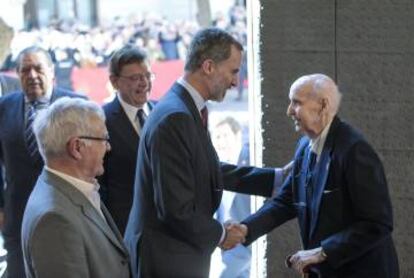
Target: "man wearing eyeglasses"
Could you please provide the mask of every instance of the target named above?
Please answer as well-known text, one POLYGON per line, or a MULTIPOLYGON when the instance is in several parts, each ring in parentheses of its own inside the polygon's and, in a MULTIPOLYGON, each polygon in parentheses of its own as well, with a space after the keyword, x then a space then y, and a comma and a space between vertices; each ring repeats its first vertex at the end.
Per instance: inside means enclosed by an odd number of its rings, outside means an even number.
POLYGON ((130 278, 129 257, 121 236, 107 209, 100 201, 96 176, 102 175, 104 154, 111 149, 108 134, 105 124, 105 117, 103 111, 96 103, 80 99, 61 98, 54 103, 37 117, 34 123, 34 132, 39 144, 39 150, 45 162, 45 166, 30 196, 24 214, 22 228, 22 245, 27 278, 66 277, 113 277, 130 278))
POLYGON ((43 166, 43 161, 39 154, 36 141, 33 135, 32 124, 39 112, 47 107, 57 99, 64 96, 77 97, 81 96, 65 90, 54 87, 54 65, 47 51, 38 47, 30 47, 23 50, 18 57, 17 73, 23 90, 8 94, 0 99, 0 158, 4 166, 7 186, 4 193, 4 212, 5 220, 3 232, 7 253, 7 265, 8 277, 24 277, 24 268, 20 240, 21 223, 25 206, 31 191, 43 166))
POLYGON ((124 233, 132 203, 136 164, 137 152, 141 131, 147 117, 155 103, 147 100, 152 86, 152 81, 154 77, 150 70, 150 66, 146 54, 138 48, 131 45, 126 45, 114 53, 111 58, 109 67, 110 75, 110 80, 113 86, 117 91, 115 99, 103 107, 106 117, 106 123, 111 140, 111 151, 107 153, 104 163, 105 173, 99 178, 101 196, 121 233, 124 233))

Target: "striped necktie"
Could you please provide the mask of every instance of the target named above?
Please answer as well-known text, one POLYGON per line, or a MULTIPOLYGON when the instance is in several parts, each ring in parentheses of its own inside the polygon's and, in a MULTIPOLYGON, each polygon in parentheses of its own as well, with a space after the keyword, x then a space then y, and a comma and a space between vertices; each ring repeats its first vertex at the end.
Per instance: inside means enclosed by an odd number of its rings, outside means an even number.
POLYGON ((35 101, 27 104, 28 105, 26 113, 26 119, 25 132, 24 132, 27 149, 31 158, 36 162, 41 159, 38 149, 38 148, 35 136, 33 132, 33 123, 36 116, 37 110, 39 104, 40 103, 35 101))

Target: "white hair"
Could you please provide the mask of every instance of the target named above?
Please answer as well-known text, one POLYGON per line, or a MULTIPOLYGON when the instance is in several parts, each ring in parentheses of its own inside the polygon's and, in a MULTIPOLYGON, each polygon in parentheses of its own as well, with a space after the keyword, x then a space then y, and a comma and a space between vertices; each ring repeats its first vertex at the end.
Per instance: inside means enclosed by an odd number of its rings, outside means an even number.
POLYGON ((316 73, 318 74, 312 74, 303 76, 299 78, 293 83, 291 87, 291 91, 295 90, 305 85, 309 85, 312 87, 312 91, 310 92, 310 96, 319 99, 324 98, 328 99, 329 104, 328 109, 329 115, 333 116, 337 113, 339 109, 342 96, 336 84, 331 78, 324 74, 316 73))
POLYGON ((92 119, 101 119, 104 123, 105 119, 104 112, 100 106, 93 102, 79 98, 74 98, 64 97, 58 99, 46 109, 40 112, 33 124, 33 130, 37 140, 40 153, 46 162, 48 157, 49 158, 60 156, 66 154, 66 145, 70 138, 77 136, 88 136, 92 130, 96 129, 96 123, 92 119))

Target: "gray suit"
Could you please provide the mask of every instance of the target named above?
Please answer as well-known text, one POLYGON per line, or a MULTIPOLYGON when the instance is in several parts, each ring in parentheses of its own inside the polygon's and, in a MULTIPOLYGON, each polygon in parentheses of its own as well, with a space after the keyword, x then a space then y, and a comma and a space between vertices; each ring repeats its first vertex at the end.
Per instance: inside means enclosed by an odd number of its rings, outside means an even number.
POLYGON ((24 215, 22 227, 22 245, 27 277, 75 277, 79 278, 84 277, 108 278, 117 277, 130 277, 129 256, 122 242, 122 238, 117 229, 106 208, 102 204, 102 211, 106 219, 104 219, 85 196, 73 186, 58 176, 46 170, 43 170, 28 201, 24 215))

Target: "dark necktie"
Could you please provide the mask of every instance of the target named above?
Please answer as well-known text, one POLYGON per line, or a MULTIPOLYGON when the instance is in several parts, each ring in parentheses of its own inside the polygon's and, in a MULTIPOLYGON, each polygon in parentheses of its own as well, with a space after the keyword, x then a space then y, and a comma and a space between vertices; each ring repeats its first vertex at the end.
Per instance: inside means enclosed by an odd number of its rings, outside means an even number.
POLYGON ((37 106, 40 104, 37 102, 32 102, 28 104, 26 115, 25 137, 25 139, 28 151, 30 156, 34 161, 38 161, 41 158, 39 153, 37 144, 35 136, 33 132, 33 123, 36 116, 37 110, 37 106))
POLYGON ((145 113, 143 109, 139 109, 136 116, 138 120, 140 127, 141 131, 143 128, 146 120, 146 116, 145 113))
POLYGON ((203 126, 207 131, 208 127, 208 110, 206 106, 203 107, 205 108, 202 108, 200 112, 201 114, 201 118, 203 126))
POLYGON ((305 184, 306 190, 307 217, 306 224, 306 225, 308 237, 309 240, 310 232, 310 225, 312 217, 312 211, 313 195, 314 187, 313 189, 314 175, 314 171, 316 163, 317 158, 317 154, 314 152, 309 148, 308 153, 309 157, 308 158, 308 163, 306 173, 306 186, 305 184))

